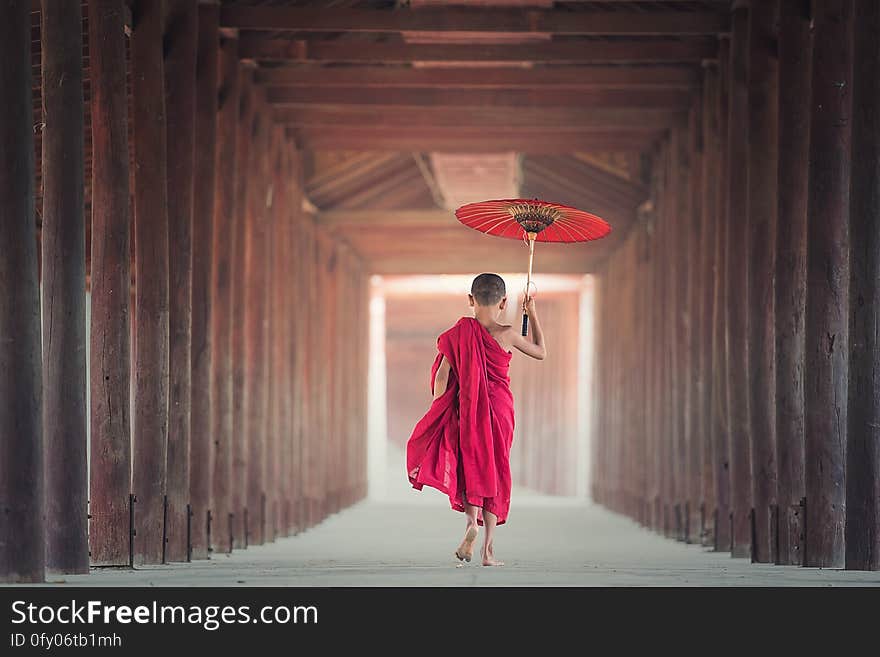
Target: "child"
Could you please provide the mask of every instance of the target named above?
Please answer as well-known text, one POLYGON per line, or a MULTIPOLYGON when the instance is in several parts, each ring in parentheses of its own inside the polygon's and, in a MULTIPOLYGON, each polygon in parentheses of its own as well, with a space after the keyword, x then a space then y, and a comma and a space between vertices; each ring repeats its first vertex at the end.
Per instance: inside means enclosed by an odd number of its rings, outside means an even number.
POLYGON ((511 490, 509 455, 514 430, 514 411, 508 371, 513 347, 534 359, 543 359, 546 353, 542 330, 536 313, 534 298, 524 300, 524 310, 529 316, 532 340, 522 336, 516 328, 498 322, 497 318, 507 305, 506 289, 503 279, 496 274, 482 273, 474 279, 468 298, 474 317, 464 317, 438 337, 438 351, 431 372, 432 406, 416 426, 407 444, 407 469, 410 482, 418 491, 426 484, 448 494, 453 510, 465 512, 467 521, 465 536, 454 555, 470 563, 479 525, 486 526, 481 558, 483 566, 500 566, 504 563, 495 559, 493 547, 494 528, 507 520, 511 490))

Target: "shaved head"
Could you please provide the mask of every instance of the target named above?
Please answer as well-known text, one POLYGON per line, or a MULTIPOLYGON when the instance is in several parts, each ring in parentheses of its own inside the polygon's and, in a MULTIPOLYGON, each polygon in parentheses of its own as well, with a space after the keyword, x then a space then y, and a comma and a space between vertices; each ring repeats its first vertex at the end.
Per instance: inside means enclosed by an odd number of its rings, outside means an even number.
POLYGON ((471 294, 479 305, 486 306, 491 306, 499 303, 506 294, 506 287, 502 278, 496 274, 492 273, 482 273, 473 280, 471 288, 471 294))

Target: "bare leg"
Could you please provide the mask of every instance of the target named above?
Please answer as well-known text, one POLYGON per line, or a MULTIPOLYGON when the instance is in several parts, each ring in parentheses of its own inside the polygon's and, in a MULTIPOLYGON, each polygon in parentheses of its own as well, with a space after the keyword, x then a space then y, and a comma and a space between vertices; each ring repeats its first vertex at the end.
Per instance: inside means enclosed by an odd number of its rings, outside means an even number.
POLYGON ((494 559, 493 544, 494 534, 497 522, 497 516, 483 508, 483 520, 486 531, 484 539, 484 543, 482 553, 482 562, 484 566, 503 566, 505 562, 494 559))
POLYGON ((467 519, 465 536, 456 551, 455 556, 460 560, 470 562, 473 554, 473 545, 478 533, 477 515, 478 507, 466 503, 465 507, 466 521, 467 519))

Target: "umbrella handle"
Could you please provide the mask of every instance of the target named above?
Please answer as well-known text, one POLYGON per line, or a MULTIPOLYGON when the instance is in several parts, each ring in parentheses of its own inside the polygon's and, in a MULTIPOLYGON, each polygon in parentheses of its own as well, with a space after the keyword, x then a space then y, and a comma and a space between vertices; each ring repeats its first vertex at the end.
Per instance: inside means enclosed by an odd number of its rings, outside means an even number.
POLYGON ((527 234, 529 249, 529 260, 527 280, 524 301, 524 310, 523 314, 521 335, 525 337, 528 335, 528 315, 525 311, 525 304, 528 301, 530 285, 532 284, 531 279, 536 233, 528 232, 527 234))

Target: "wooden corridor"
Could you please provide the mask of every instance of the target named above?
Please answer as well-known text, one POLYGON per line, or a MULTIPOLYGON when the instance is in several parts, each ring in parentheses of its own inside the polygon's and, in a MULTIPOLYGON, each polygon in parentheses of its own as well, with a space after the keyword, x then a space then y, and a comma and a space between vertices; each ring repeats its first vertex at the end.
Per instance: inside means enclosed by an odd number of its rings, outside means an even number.
MULTIPOLYGON (((91 567, 202 561, 277 540, 275 550, 310 536, 291 538, 364 499, 367 489, 369 276, 522 271, 523 244, 474 234, 451 217, 457 201, 489 188, 576 205, 608 218, 613 234, 597 244, 541 245, 537 273, 596 276, 591 499, 663 536, 765 564, 880 570, 880 337, 880 5, 872 0, 488 0, 466 8, 437 0, 222 0, 0 0, 0 582, 43 582, 49 576, 87 574, 91 567)), ((584 512, 573 540, 594 541, 586 522, 626 522, 599 511, 584 512)), ((536 445, 544 431, 532 416, 536 445)))

